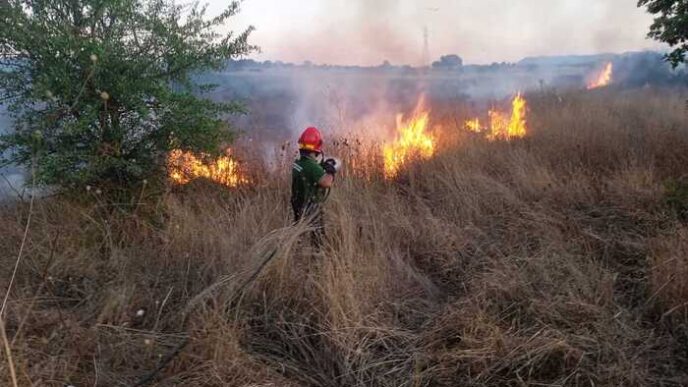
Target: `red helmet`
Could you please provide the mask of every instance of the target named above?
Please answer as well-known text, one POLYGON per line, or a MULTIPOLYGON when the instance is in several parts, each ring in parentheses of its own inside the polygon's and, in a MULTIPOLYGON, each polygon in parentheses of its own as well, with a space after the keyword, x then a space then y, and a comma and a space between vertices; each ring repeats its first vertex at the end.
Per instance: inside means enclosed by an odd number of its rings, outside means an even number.
POLYGON ((299 149, 303 150, 307 150, 317 152, 322 152, 322 137, 318 129, 314 127, 309 127, 303 132, 298 141, 299 149))

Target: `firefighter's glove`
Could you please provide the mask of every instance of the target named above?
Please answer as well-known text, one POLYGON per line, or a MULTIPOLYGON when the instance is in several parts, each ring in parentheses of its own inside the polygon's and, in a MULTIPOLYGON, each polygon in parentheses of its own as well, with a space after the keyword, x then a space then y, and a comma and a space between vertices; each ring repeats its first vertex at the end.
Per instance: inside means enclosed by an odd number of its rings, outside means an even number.
POLYGON ((322 164, 322 166, 326 173, 334 176, 337 172, 336 161, 332 159, 326 159, 322 164))

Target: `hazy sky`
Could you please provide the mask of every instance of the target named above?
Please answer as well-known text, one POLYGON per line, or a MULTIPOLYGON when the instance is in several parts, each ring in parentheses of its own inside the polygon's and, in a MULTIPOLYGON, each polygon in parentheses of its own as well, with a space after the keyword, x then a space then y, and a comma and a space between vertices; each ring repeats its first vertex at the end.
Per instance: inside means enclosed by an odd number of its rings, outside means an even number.
MULTIPOLYGON (((257 27, 251 42, 260 46, 263 52, 254 58, 298 62, 309 59, 316 63, 347 64, 378 64, 386 59, 395 64, 418 64, 422 61, 424 25, 428 27, 430 57, 436 58, 443 54, 457 53, 468 63, 487 63, 495 61, 515 61, 526 56, 566 54, 586 54, 662 48, 645 37, 652 17, 643 10, 636 7, 637 0, 293 0, 244 0, 241 13, 233 21, 233 28, 238 29, 250 24, 257 27)), ((227 4, 227 0, 210 0, 211 10, 219 10, 227 4)))

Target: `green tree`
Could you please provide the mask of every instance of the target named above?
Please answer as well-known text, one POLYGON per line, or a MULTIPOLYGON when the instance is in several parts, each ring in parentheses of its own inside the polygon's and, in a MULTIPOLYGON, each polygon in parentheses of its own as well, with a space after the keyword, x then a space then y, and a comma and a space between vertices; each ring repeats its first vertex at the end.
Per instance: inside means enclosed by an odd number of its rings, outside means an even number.
POLYGON ((688 1, 684 0, 639 0, 638 7, 646 6, 649 13, 657 16, 650 28, 649 37, 667 43, 674 49, 667 56, 668 61, 675 67, 684 62, 685 62, 688 51, 688 1))
POLYGON ((0 0, 0 102, 6 105, 15 122, 11 132, 0 137, 0 149, 6 162, 32 166, 38 182, 70 188, 77 188, 92 184, 126 189, 144 180, 164 176, 166 154, 172 148, 209 152, 218 151, 218 144, 231 139, 231 132, 224 119, 226 115, 240 111, 242 107, 233 103, 216 103, 200 97, 211 85, 195 84, 193 74, 224 68, 228 59, 242 56, 254 50, 248 42, 252 27, 238 34, 226 31, 227 20, 239 11, 239 3, 233 0, 219 16, 207 17, 206 6, 196 3, 181 5, 171 0, 0 0))

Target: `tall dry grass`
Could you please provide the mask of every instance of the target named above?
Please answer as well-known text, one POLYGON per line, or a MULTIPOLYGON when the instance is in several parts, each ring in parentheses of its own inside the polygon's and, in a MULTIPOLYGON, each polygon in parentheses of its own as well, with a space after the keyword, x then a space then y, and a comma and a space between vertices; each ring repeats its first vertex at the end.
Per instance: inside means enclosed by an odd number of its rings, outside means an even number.
MULTIPOLYGON (((688 164, 688 115, 684 107, 685 94, 673 91, 604 91, 529 95, 531 137, 510 143, 490 143, 463 132, 459 125, 468 106, 436 106, 447 142, 434 159, 409 166, 395 182, 383 181, 379 173, 344 173, 327 204, 328 244, 319 252, 304 243, 306 226, 290 226, 286 173, 266 176, 253 187, 232 191, 198 183, 146 202, 134 212, 120 212, 92 198, 95 205, 76 204, 60 198, 37 200, 24 257, 9 299, 4 323, 19 385, 127 386, 136 383, 188 338, 188 344, 153 378, 156 385, 249 386, 676 386, 688 384, 688 292, 686 288, 688 231, 666 200, 665 180, 682 177, 688 164), (242 285, 273 251, 275 255, 255 281, 242 285)), ((25 204, 3 206, 0 223, 2 284, 8 284, 28 214, 25 204)), ((375 165, 339 143, 333 152, 346 155, 357 165, 375 165)), ((0 364, 1 383, 10 383, 9 364, 4 356, 0 364)))

